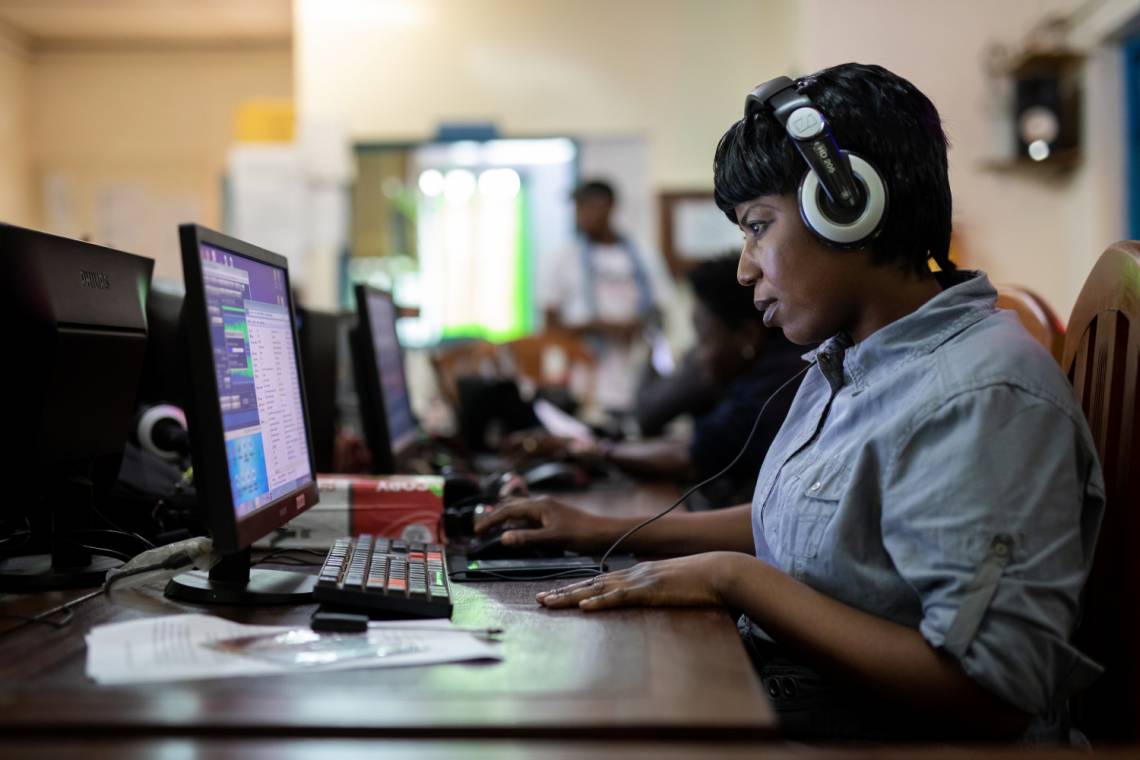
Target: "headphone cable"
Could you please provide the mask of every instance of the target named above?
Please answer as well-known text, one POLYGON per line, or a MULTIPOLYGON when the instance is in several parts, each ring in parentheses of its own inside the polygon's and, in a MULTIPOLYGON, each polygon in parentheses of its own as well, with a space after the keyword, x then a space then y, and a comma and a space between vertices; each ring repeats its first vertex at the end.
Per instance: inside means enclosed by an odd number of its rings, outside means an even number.
POLYGON ((803 376, 814 365, 813 361, 786 380, 768 396, 758 412, 748 436, 738 453, 728 464, 715 474, 692 486, 667 508, 628 529, 617 538, 604 553, 598 563, 596 569, 580 568, 541 575, 527 575, 498 573, 488 570, 479 570, 481 574, 507 580, 541 581, 571 577, 595 577, 605 572, 605 564, 613 552, 628 538, 643 528, 664 517, 685 501, 693 493, 723 476, 732 469, 747 451, 758 428, 765 411, 773 399, 795 380, 803 376))

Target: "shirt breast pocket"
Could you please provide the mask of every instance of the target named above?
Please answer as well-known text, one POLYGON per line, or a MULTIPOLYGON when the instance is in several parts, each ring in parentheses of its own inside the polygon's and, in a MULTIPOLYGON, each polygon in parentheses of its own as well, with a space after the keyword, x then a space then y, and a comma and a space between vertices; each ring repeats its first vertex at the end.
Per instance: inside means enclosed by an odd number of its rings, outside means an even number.
POLYGON ((831 461, 808 469, 799 479, 795 491, 796 503, 792 506, 785 545, 788 552, 793 556, 801 558, 811 558, 817 555, 827 528, 833 519, 850 480, 851 469, 849 464, 831 461))

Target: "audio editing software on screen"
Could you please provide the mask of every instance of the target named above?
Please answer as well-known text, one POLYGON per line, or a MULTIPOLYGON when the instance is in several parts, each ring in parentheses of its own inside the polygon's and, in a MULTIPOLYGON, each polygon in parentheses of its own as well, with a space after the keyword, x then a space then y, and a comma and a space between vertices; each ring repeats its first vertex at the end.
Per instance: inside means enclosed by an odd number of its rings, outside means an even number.
POLYGON ((203 243, 200 250, 211 339, 235 513, 238 520, 312 480, 285 273, 279 269, 203 243))

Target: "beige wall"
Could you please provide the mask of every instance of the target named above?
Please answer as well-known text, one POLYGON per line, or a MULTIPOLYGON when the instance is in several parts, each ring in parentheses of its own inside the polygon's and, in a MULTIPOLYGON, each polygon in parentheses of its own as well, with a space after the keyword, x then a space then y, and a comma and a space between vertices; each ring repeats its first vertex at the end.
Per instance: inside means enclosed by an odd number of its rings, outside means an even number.
POLYGON ((741 111, 744 93, 770 72, 784 71, 791 62, 795 4, 789 0, 577 0, 481 0, 477 2, 422 1, 377 3, 366 0, 297 0, 294 28, 299 113, 342 122, 356 140, 402 140, 429 137, 441 121, 494 121, 504 135, 643 135, 650 141, 652 181, 660 188, 709 187, 716 140, 741 111))
POLYGON ((951 142, 951 176, 955 199, 955 226, 969 263, 987 270, 995 281, 1025 285, 1044 295, 1065 321, 1090 265, 1105 245, 1123 235, 1123 177, 1112 157, 1123 139, 1118 53, 1111 47, 1093 49, 1086 71, 1086 150, 1081 168, 1065 177, 985 169, 997 137, 986 111, 990 89, 981 61, 987 45, 997 41, 1015 49, 1034 25, 1048 13, 1071 13, 1085 0, 844 0, 757 1, 629 0, 625 2, 541 0, 419 1, 297 0, 295 26, 298 111, 311 116, 340 120, 357 140, 415 140, 431 134, 440 121, 490 120, 506 134, 646 135, 651 148, 651 178, 657 189, 710 186, 712 153, 722 130, 739 114, 744 93, 757 82, 780 73, 803 73, 848 60, 879 63, 915 81, 940 107, 951 142))
POLYGON ((950 160, 955 229, 971 264, 988 271, 994 281, 1025 285, 1041 294, 1065 321, 1095 258, 1107 244, 1123 236, 1123 178, 1111 159, 1123 145, 1119 63, 1112 48, 1096 50, 1086 69, 1084 160, 1080 169, 1069 177, 1050 177, 1039 173, 996 171, 982 167, 993 142, 993 124, 986 118, 987 84, 982 64, 984 47, 995 40, 1015 49, 1032 26, 1049 12, 1072 12, 1084 0, 1021 0, 1012 3, 989 0, 861 0, 841 3, 828 0, 805 0, 800 5, 799 73, 847 61, 878 63, 911 80, 932 98, 941 113, 951 143, 950 160))
POLYGON ((28 226, 34 223, 31 208, 31 174, 29 158, 29 86, 30 68, 29 55, 25 40, 14 31, 0 24, 0 158, 0 221, 28 226))
POLYGON ((227 151, 233 142, 236 108, 246 99, 258 97, 289 98, 292 93, 292 52, 288 44, 269 43, 218 48, 185 46, 50 48, 34 52, 31 70, 33 146, 37 206, 43 227, 62 234, 87 237, 157 259, 155 277, 181 279, 175 223, 195 220, 214 227, 220 226, 221 186, 227 151))

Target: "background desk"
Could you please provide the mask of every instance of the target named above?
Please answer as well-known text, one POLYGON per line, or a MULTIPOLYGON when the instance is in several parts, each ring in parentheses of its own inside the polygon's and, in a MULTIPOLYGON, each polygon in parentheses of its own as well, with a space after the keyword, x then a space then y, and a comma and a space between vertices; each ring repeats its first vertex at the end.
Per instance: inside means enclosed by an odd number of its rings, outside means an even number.
MULTIPOLYGON (((504 660, 500 663, 350 671, 131 686, 96 686, 85 677, 85 633, 98 624, 202 609, 165 600, 157 583, 114 593, 114 603, 100 594, 75 606, 75 620, 64 630, 54 631, 40 625, 25 625, 0 636, 0 733, 12 736, 134 736, 255 737, 536 738, 752 739, 775 736, 775 720, 727 612, 713 609, 632 609, 594 614, 544 610, 533 603, 534 592, 551 584, 527 583, 454 584, 456 624, 504 627, 504 660)), ((608 513, 643 514, 663 508, 675 491, 664 486, 594 491, 566 499, 608 513)), ((251 609, 215 608, 212 612, 240 622, 306 625, 313 606, 251 609)))

